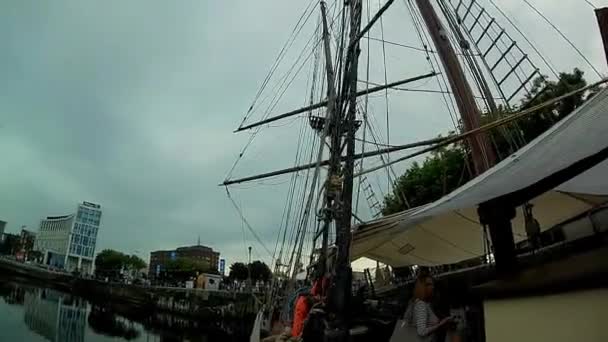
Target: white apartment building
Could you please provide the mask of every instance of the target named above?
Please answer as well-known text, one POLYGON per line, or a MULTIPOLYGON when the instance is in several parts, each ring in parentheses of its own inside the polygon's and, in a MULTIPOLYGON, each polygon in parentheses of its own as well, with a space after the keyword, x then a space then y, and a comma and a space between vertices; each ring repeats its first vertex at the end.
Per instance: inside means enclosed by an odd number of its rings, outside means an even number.
POLYGON ((71 272, 77 270, 86 274, 91 274, 93 270, 96 241, 101 219, 101 206, 90 202, 84 202, 78 205, 76 213, 62 216, 50 216, 45 219, 41 220, 39 231, 36 238, 34 249, 43 253, 44 257, 43 262, 47 265, 58 268, 64 269, 71 272))

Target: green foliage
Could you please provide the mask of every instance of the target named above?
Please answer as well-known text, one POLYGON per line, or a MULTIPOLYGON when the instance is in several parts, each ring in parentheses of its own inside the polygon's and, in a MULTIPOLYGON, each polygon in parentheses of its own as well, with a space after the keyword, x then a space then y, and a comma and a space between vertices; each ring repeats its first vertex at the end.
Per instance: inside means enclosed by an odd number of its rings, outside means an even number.
POLYGON ((261 281, 266 282, 270 280, 272 276, 272 273, 268 265, 261 261, 257 260, 248 265, 244 263, 238 262, 234 263, 230 266, 229 279, 233 281, 237 281, 242 282, 248 279, 249 275, 249 272, 251 272, 251 279, 254 281, 261 281))
MULTIPOLYGON (((524 136, 525 141, 530 141, 545 131, 558 121, 570 113, 576 108, 580 106, 586 99, 587 95, 583 93, 579 93, 539 110, 539 115, 532 115, 522 120, 518 123, 524 136)), ((542 103, 577 89, 583 88, 587 85, 583 71, 575 68, 572 73, 560 73, 558 82, 549 81, 545 78, 541 77, 536 78, 530 91, 531 95, 527 95, 522 101, 521 108, 528 108, 542 103)))
POLYGON ((109 277, 112 279, 116 279, 120 275, 121 271, 135 271, 146 267, 146 263, 142 259, 135 255, 128 255, 121 252, 109 249, 105 249, 96 256, 95 261, 95 274, 101 277, 109 277))
POLYGON ((248 268, 246 264, 239 262, 234 262, 230 267, 229 278, 234 281, 238 281, 242 282, 248 278, 248 268))
POLYGON ((250 263, 251 275, 252 280, 257 281, 261 281, 266 282, 270 280, 272 276, 272 273, 268 265, 261 261, 257 260, 250 263))
POLYGON ((5 234, 5 238, 4 242, 0 245, 0 254, 5 255, 14 255, 17 251, 21 249, 20 237, 18 235, 10 234, 5 234))
POLYGON ((407 207, 404 198, 406 199, 410 207, 414 207, 428 203, 437 199, 451 191, 470 179, 470 174, 465 164, 465 150, 459 146, 449 148, 445 148, 435 151, 421 164, 414 162, 410 168, 401 176, 396 181, 394 193, 389 195, 385 198, 383 214, 386 215, 403 210, 407 207))
MULTIPOLYGON (((462 144, 455 144, 435 151, 421 163, 414 162, 396 182, 393 192, 385 197, 382 215, 387 215, 434 201, 454 190, 471 179, 470 164, 470 156, 462 144)), ((594 90, 587 94, 583 93, 578 94, 541 109, 538 114, 532 115, 518 121, 514 124, 501 127, 490 132, 490 139, 500 161, 511 154, 519 147, 537 137, 584 102, 594 90)), ((572 73, 561 73, 558 81, 549 81, 541 76, 534 80, 530 96, 526 96, 517 110, 529 108, 587 85, 581 70, 575 68, 572 73)), ((505 109, 501 107, 498 113, 485 113, 482 117, 482 123, 487 123, 495 120, 499 116, 511 114, 505 109)))
POLYGON ((147 266, 144 260, 135 255, 131 255, 130 257, 129 255, 127 262, 127 266, 129 269, 138 270, 145 268, 147 266))

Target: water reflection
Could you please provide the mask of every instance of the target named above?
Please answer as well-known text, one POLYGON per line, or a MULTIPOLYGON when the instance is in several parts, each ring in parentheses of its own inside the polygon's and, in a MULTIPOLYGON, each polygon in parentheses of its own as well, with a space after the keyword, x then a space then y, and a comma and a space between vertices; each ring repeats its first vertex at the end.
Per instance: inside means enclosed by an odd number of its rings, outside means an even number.
POLYGON ((24 321, 28 328, 40 335, 51 341, 84 342, 87 307, 85 302, 79 299, 67 297, 63 297, 59 292, 47 289, 33 289, 25 292, 23 304, 24 306, 24 321))
POLYGON ((36 287, 19 282, 0 279, 0 318, 0 340, 13 340, 36 341, 35 336, 41 341, 63 342, 138 341, 178 342, 185 341, 201 342, 212 341, 246 341, 251 324, 243 319, 229 321, 225 320, 194 320, 152 310, 135 310, 119 303, 112 304, 105 302, 92 302, 53 289, 36 287), (4 316, 18 311, 22 312, 22 321, 12 317, 13 323, 4 320, 4 316))
POLYGON ((119 337, 125 340, 130 341, 136 339, 140 336, 141 332, 133 326, 133 322, 116 315, 110 310, 101 306, 93 305, 88 316, 88 323, 90 328, 95 332, 99 334, 111 337, 119 337))

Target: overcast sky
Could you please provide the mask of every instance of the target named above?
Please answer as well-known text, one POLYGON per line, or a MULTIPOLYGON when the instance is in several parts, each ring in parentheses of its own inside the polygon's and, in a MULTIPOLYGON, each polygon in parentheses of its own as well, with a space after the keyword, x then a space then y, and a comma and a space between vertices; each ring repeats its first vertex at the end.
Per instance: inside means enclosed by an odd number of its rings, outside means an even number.
MULTIPOLYGON (((231 133, 241 121, 275 57, 309 0, 137 1, 43 1, 15 0, 0 2, 0 220, 8 221, 8 230, 15 233, 23 224, 37 231, 40 218, 73 212, 78 202, 89 201, 103 205, 102 227, 99 232, 97 250, 111 248, 147 257, 152 250, 195 244, 200 234, 201 242, 219 251, 231 262, 246 258, 246 245, 254 245, 254 258, 269 258, 243 226, 220 184, 250 135, 231 133)), ((409 92, 390 99, 391 143, 403 143, 433 137, 450 129, 451 122, 439 96, 409 92)), ((529 0, 545 13, 580 49, 604 75, 607 68, 592 8, 582 0, 529 0)), ((496 0, 518 23, 557 69, 564 72, 578 66, 587 72, 588 80, 598 79, 564 41, 520 0, 496 0)), ((301 119, 262 130, 234 172, 238 176, 292 165, 296 135, 301 119)), ((284 206, 286 185, 237 186, 232 192, 251 224, 272 249, 284 206)), ((426 73, 429 69, 422 54, 387 46, 388 81, 393 81, 426 73)), ((385 39, 420 46, 403 2, 397 0, 384 19, 385 39)), ((306 98, 306 79, 310 73, 306 67, 274 112, 301 106, 306 98)), ((371 99, 371 110, 378 109, 378 127, 384 127, 384 110, 382 97, 371 99)), ((286 68, 297 54, 305 39, 295 44, 293 54, 286 58, 286 68)), ((382 65, 376 62, 371 74, 381 75, 382 65)), ((596 5, 608 5, 608 1, 590 0, 596 5)), ((372 81, 383 82, 383 78, 369 76, 372 81)), ((372 45, 375 56, 382 47, 372 45)), ((376 27, 371 34, 377 37, 381 34, 376 27)), ((378 186, 379 197, 387 189, 378 186)))

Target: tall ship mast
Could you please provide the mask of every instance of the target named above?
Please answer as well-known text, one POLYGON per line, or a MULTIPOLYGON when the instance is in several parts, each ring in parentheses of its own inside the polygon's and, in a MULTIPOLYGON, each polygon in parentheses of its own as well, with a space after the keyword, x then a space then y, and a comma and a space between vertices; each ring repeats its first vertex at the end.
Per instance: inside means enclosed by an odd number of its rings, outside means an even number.
MULTIPOLYGON (((533 220, 532 203, 537 197, 602 162, 600 155, 586 166, 565 171, 556 166, 553 174, 540 175, 512 191, 504 187, 494 194, 491 181, 487 186, 491 194, 478 190, 481 197, 469 198, 465 205, 477 209, 475 215, 458 213, 459 208, 448 210, 451 193, 434 203, 380 218, 375 192, 368 179, 373 173, 386 172, 388 180, 387 192, 394 188, 398 177, 392 167, 397 163, 452 144, 461 144, 467 152, 466 168, 473 180, 468 183, 473 194, 490 177, 497 177, 493 167, 508 156, 498 155, 496 136, 502 137, 512 153, 529 143, 516 127, 518 119, 570 96, 588 92, 592 87, 574 90, 562 98, 548 100, 532 108, 518 108, 517 103, 522 97, 534 102, 543 91, 534 90, 534 80, 547 78, 536 64, 540 60, 550 72, 556 73, 547 60, 527 38, 523 37, 537 57, 531 58, 478 0, 402 1, 423 47, 417 48, 425 54, 430 71, 388 82, 385 48, 387 44, 402 45, 384 39, 384 17, 399 3, 393 0, 372 4, 361 0, 329 2, 311 0, 278 57, 255 100, 236 132, 253 131, 251 138, 223 183, 229 196, 231 186, 291 174, 283 222, 272 257, 275 275, 282 274, 282 279, 275 278, 265 300, 267 315, 283 306, 288 294, 296 290, 296 279, 306 265, 315 265, 313 272, 331 279, 326 300, 327 322, 326 337, 332 341, 347 341, 352 320, 350 306, 353 277, 350 262, 356 257, 365 256, 395 267, 434 266, 459 262, 473 255, 481 255, 503 275, 517 270, 516 240, 512 225, 513 219, 523 218, 533 220), (390 144, 388 92, 419 84, 437 79, 439 93, 454 116, 454 135, 399 145, 390 144), (231 176, 252 141, 262 128, 293 118, 303 117, 314 134, 309 146, 298 151, 293 167, 240 178, 231 176), (427 217, 439 217, 441 213, 422 214, 442 205, 446 207, 445 212, 458 214, 482 229, 474 234, 484 237, 475 243, 480 253, 465 251, 465 256, 430 258, 412 252, 426 240, 405 231, 427 217), (319 18, 316 27, 300 56, 273 90, 258 120, 251 120, 260 106, 258 101, 296 37, 313 17, 319 18), (308 60, 311 66, 310 91, 306 106, 271 115, 281 96, 308 60), (370 116, 369 98, 378 95, 386 98, 386 144, 379 143, 370 116), (384 63, 384 84, 370 82, 370 43, 375 40, 381 44, 384 63), (372 219, 366 222, 358 216, 359 200, 362 189, 370 207, 372 219), (521 191, 544 181, 548 184, 533 190, 528 197, 521 191), (379 165, 365 167, 364 162, 373 158, 379 160, 379 165), (394 158, 393 154, 416 148, 414 153, 394 158), (371 33, 380 30, 381 38, 375 38, 371 33)), ((605 202, 604 196, 591 199, 592 207, 605 202)), ((432 237, 451 244, 450 239, 431 232, 432 237)), ((400 200, 408 208, 408 200, 403 196, 400 200)), ((461 193, 455 190, 457 203, 461 193)), ((577 214, 586 208, 575 209, 577 214)), ((490 1, 501 14, 500 8, 490 1)))

